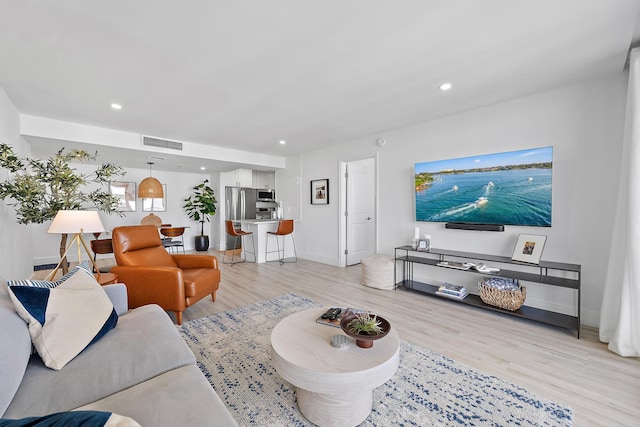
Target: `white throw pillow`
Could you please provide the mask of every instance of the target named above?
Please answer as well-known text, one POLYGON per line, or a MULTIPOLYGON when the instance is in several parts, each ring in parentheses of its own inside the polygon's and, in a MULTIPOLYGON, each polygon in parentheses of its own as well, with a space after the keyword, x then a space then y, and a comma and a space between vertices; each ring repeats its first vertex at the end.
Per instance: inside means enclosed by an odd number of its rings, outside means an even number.
POLYGON ((90 272, 80 268, 58 286, 51 288, 44 288, 29 286, 9 286, 10 295, 18 314, 27 322, 32 341, 44 364, 51 369, 60 370, 88 346, 99 339, 116 326, 118 317, 109 298, 90 272))
POLYGON ((91 268, 89 265, 89 261, 86 260, 77 265, 66 274, 56 281, 39 280, 31 279, 25 279, 11 280, 7 282, 7 286, 27 286, 49 288, 53 288, 58 286, 69 278, 74 274, 75 274, 76 270, 82 268, 88 272, 88 273, 92 273, 91 268))

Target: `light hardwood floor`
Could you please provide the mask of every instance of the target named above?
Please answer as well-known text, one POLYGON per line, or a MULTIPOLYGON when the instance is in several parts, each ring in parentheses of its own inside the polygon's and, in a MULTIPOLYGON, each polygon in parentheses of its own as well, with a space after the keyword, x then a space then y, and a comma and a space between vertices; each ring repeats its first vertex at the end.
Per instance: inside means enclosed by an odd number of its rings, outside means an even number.
POLYGON ((370 310, 386 317, 398 331, 402 339, 422 346, 484 372, 502 378, 537 394, 572 408, 574 412, 574 426, 640 426, 640 359, 621 357, 611 352, 599 341, 596 329, 583 327, 579 340, 569 331, 461 305, 454 302, 421 295, 404 290, 381 290, 369 288, 360 284, 361 268, 357 266, 340 268, 304 260, 280 266, 278 263, 222 265, 222 255, 211 251, 219 258, 222 278, 215 304, 210 298, 202 300, 184 312, 185 321, 221 312, 291 292, 327 306, 350 306, 370 310))

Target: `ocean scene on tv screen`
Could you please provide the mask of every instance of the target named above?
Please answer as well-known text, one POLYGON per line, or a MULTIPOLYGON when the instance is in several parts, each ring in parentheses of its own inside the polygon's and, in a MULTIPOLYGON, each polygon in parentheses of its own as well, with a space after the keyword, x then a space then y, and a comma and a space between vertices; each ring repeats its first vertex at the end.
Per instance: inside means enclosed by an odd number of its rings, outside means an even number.
POLYGON ((552 207, 552 147, 523 150, 420 163, 415 165, 416 221, 445 222, 457 222, 481 224, 494 224, 551 227, 552 207))

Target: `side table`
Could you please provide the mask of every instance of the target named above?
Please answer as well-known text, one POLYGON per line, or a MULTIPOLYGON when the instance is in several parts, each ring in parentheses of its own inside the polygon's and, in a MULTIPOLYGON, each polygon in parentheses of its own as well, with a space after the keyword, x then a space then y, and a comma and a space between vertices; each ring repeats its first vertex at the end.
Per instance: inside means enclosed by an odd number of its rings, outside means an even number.
POLYGON ((327 310, 327 307, 309 309, 288 316, 277 324, 271 333, 272 361, 274 367, 281 377, 295 386, 299 410, 308 420, 320 426, 356 426, 368 417, 372 408, 372 391, 392 377, 399 366, 399 335, 393 327, 387 336, 376 341, 372 348, 364 349, 357 346, 354 339, 349 338, 349 346, 345 348, 336 348, 331 346, 331 336, 338 334, 346 336, 340 328, 319 324, 315 320, 327 310))
POLYGON ((117 275, 113 273, 94 273, 94 276, 100 285, 104 285, 117 283, 117 275))

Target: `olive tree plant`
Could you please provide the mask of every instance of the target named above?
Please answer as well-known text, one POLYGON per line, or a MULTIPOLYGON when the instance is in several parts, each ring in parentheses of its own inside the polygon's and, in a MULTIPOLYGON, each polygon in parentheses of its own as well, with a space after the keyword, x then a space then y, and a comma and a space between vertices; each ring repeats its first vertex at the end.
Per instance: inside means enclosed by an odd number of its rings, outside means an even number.
MULTIPOLYGON (((124 168, 111 164, 103 164, 90 174, 81 174, 71 167, 71 161, 86 161, 95 160, 97 153, 91 154, 86 151, 75 149, 65 152, 65 148, 60 149, 57 153, 45 160, 18 157, 9 145, 0 142, 0 167, 9 170, 8 178, 0 183, 0 200, 9 200, 7 204, 14 207, 18 223, 25 224, 42 223, 53 219, 59 210, 76 210, 93 208, 110 214, 115 212, 122 217, 123 213, 117 211, 118 198, 109 193, 109 182, 125 174, 124 168)), ((60 257, 65 252, 68 235, 62 234, 60 244, 60 257)), ((68 271, 67 261, 63 260, 63 274, 68 271)))

